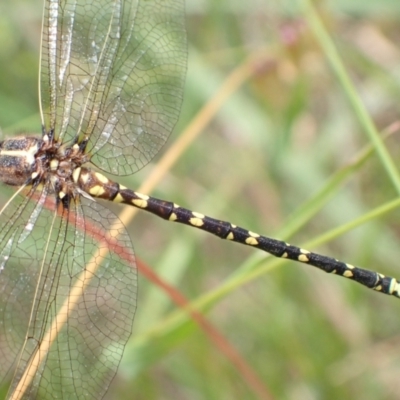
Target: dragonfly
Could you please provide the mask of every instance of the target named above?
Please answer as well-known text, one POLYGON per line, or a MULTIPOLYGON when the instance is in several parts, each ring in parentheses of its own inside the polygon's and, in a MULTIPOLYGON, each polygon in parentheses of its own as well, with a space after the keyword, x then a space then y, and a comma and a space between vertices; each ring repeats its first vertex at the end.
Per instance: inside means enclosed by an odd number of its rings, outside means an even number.
POLYGON ((131 175, 149 163, 165 143, 177 122, 182 102, 186 68, 187 50, 183 0, 45 0, 44 5, 40 62, 40 88, 39 93, 42 133, 10 137, 0 142, 0 180, 4 186, 14 188, 0 213, 0 380, 11 382, 8 399, 99 398, 104 396, 116 372, 131 331, 136 310, 137 276, 132 242, 123 224, 104 204, 109 201, 141 209, 169 221, 181 223, 213 234, 220 238, 259 249, 274 256, 300 262, 355 281, 378 292, 400 297, 399 280, 324 256, 180 206, 176 204, 128 189, 110 177, 131 175))

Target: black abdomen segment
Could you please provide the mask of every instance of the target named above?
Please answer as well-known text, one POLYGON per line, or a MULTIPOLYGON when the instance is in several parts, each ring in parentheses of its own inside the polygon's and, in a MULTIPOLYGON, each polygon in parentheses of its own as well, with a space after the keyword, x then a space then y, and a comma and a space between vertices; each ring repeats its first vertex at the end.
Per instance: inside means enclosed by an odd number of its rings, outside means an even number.
POLYGON ((357 267, 329 257, 310 252, 282 241, 262 236, 227 222, 215 219, 181 207, 173 203, 155 198, 135 192, 109 180, 103 175, 84 170, 85 175, 90 173, 90 177, 81 174, 79 180, 80 187, 94 197, 104 198, 112 201, 131 205, 156 215, 166 220, 180 223, 194 227, 213 234, 223 239, 229 240, 260 249, 276 257, 289 259, 313 266, 326 272, 342 276, 355 281, 369 288, 385 294, 392 295, 400 298, 400 282, 394 278, 385 276, 379 273, 357 267))

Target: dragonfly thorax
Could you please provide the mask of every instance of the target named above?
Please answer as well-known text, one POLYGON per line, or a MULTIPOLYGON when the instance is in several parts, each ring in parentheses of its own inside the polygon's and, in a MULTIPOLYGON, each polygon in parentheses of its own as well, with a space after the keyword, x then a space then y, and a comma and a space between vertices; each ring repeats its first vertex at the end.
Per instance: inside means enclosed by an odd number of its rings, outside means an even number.
POLYGON ((73 177, 74 171, 88 160, 87 156, 83 153, 77 144, 70 146, 65 145, 61 146, 53 139, 46 135, 42 138, 31 136, 23 136, 7 139, 0 143, 0 181, 6 184, 14 186, 20 186, 36 182, 36 183, 49 184, 49 189, 53 192, 74 195, 76 188, 76 184, 73 177))

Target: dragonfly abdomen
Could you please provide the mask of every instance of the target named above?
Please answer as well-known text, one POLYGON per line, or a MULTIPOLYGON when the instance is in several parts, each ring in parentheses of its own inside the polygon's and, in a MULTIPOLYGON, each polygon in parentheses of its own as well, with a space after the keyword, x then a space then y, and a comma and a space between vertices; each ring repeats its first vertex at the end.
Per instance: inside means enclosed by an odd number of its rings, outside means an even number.
POLYGON ((394 278, 388 277, 376 272, 363 269, 327 256, 321 255, 289 244, 283 241, 263 236, 225 221, 215 219, 182 207, 174 203, 145 195, 129 189, 110 180, 102 174, 82 168, 80 174, 78 182, 80 187, 92 196, 130 205, 147 211, 169 221, 176 222, 191 226, 213 234, 221 238, 257 248, 279 258, 285 258, 313 266, 328 273, 336 274, 357 282, 369 288, 383 293, 400 297, 400 282, 394 278))
POLYGON ((110 180, 105 176, 98 172, 92 171, 90 168, 80 167, 75 169, 72 176, 74 181, 80 189, 87 193, 93 197, 100 198, 108 200, 113 201, 118 194, 121 186, 117 183, 110 180))

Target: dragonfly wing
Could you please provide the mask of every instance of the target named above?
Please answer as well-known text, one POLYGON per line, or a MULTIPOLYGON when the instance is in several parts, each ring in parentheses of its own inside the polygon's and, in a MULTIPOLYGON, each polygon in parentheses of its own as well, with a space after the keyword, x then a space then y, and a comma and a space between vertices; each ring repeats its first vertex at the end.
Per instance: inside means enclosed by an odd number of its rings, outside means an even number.
MULTIPOLYGON (((29 210, 34 228, 28 231, 22 226, 18 226, 18 233, 12 237, 14 243, 4 267, 9 282, 13 280, 14 274, 10 267, 23 264, 21 253, 30 261, 23 268, 25 287, 18 290, 11 300, 0 298, 9 309, 3 328, 16 326, 19 333, 18 341, 7 339, 13 346, 13 355, 20 346, 10 391, 15 398, 34 399, 74 398, 81 399, 98 399, 103 396, 116 372, 126 343, 130 336, 136 307, 137 278, 131 241, 124 227, 117 217, 98 203, 83 198, 77 203, 72 202, 69 209, 47 205, 48 194, 39 211, 38 204, 29 210), (24 305, 30 311, 16 312, 14 302, 24 305), (30 282, 31 276, 36 274, 36 281, 30 282), (24 323, 19 322, 21 317, 25 318, 24 323), (34 221, 35 208, 38 210, 34 221), (25 299, 26 288, 29 296, 25 299)), ((8 369, 4 374, 13 367, 9 361, 8 369)))
POLYGON ((104 171, 118 175, 132 174, 150 161, 166 141, 178 118, 182 100, 187 55, 183 0, 135 0, 131 1, 115 0, 47 0, 45 7, 43 27, 40 82, 43 123, 46 132, 53 130, 57 139, 65 142, 89 139, 87 150, 92 157, 92 163, 104 171))
MULTIPOLYGON (((0 382, 9 381, 12 377, 17 358, 25 341, 35 290, 35 284, 38 278, 40 249, 35 247, 34 237, 29 238, 35 215, 41 212, 42 204, 30 201, 29 197, 10 193, 12 200, 0 213, 0 338, 0 382)), ((41 196, 42 192, 37 194, 41 196)))

